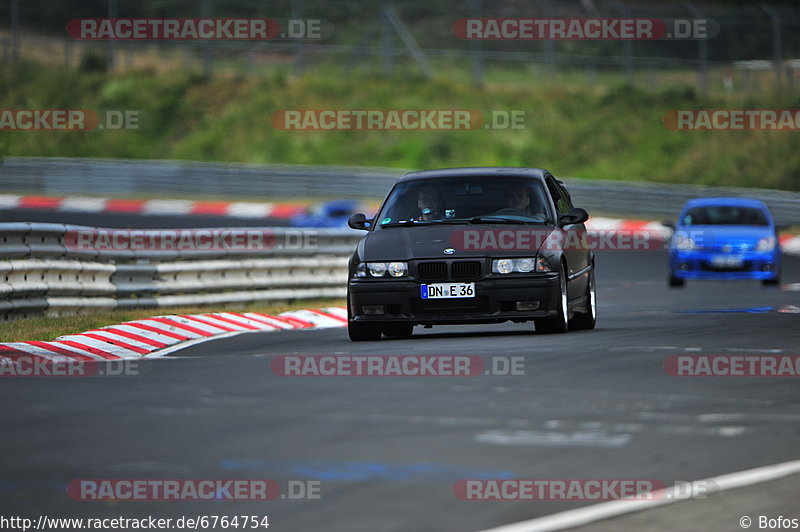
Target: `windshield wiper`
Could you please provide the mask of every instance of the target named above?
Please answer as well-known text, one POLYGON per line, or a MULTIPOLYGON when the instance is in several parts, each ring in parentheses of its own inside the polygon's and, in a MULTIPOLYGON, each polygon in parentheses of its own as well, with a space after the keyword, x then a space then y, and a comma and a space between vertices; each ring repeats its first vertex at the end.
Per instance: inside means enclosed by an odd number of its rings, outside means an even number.
POLYGON ((463 223, 463 220, 460 221, 444 219, 442 220, 405 220, 383 224, 380 224, 380 227, 393 227, 411 225, 426 225, 449 224, 454 224, 463 223))
POLYGON ((520 219, 516 218, 508 218, 500 216, 477 216, 469 219, 469 223, 475 224, 482 223, 495 223, 518 224, 541 224, 545 223, 544 221, 520 219))

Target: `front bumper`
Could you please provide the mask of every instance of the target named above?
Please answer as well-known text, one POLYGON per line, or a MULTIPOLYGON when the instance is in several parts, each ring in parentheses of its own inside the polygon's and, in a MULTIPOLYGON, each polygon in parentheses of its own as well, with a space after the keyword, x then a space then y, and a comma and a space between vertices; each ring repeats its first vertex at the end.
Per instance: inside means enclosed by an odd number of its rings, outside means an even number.
POLYGON ((733 267, 721 267, 714 264, 712 259, 723 254, 704 251, 680 251, 672 250, 669 261, 672 275, 681 279, 732 280, 769 280, 775 278, 780 272, 780 252, 752 252, 728 256, 741 258, 741 265, 733 267))
POLYGON ((476 297, 471 298, 423 300, 420 296, 420 286, 427 283, 411 280, 351 279, 348 286, 348 303, 352 319, 359 322, 406 323, 427 325, 442 324, 493 323, 508 321, 526 321, 536 318, 554 316, 559 294, 558 273, 475 280, 476 297), (537 310, 516 310, 517 301, 539 301, 537 310), (364 314, 363 306, 383 305, 384 314, 364 314))

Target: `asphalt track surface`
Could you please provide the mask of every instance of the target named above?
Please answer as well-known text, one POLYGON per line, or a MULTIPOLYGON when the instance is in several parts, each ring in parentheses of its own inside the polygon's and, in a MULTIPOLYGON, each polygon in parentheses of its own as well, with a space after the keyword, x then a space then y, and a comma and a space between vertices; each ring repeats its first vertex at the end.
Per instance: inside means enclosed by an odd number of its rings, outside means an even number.
MULTIPOLYGON (((662 252, 607 252, 598 253, 599 328, 562 335, 536 335, 528 323, 419 329, 411 339, 350 344, 344 329, 245 334, 193 346, 167 357, 143 363, 141 376, 81 378, 15 378, 0 382, 2 473, 0 515, 67 517, 171 517, 207 515, 269 515, 270 530, 447 531, 479 530, 582 506, 589 502, 461 501, 452 494, 456 480, 474 478, 617 479, 694 480, 798 458, 800 446, 800 397, 797 378, 671 377, 661 365, 672 354, 797 354, 800 343, 800 294, 791 283, 800 283, 800 258, 784 257, 784 290, 765 288, 754 282, 691 282, 681 291, 666 288, 666 255, 662 252), (309 500, 190 502, 74 502, 64 491, 69 480, 82 478, 259 478, 321 481, 321 499, 309 500), (459 377, 280 377, 268 365, 276 354, 391 354, 478 355, 488 364, 492 356, 524 356, 526 375, 459 377)), ((735 508, 711 506, 698 514, 697 531, 712 523, 730 523, 729 530, 739 530, 735 508)), ((703 505, 703 500, 667 506, 661 512, 680 512, 682 504, 703 505)), ((796 492, 783 509, 784 516, 797 509, 796 492)))

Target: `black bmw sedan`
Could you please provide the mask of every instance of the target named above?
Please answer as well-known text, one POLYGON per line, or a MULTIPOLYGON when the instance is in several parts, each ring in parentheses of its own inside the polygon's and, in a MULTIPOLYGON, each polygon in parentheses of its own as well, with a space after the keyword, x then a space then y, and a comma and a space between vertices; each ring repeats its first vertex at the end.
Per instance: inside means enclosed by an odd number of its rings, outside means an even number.
POLYGON ((410 336, 415 325, 467 324, 534 321, 537 333, 561 333, 574 329, 594 329, 596 316, 594 256, 586 242, 585 222, 589 215, 584 209, 574 207, 566 186, 546 170, 530 168, 477 167, 425 171, 406 174, 395 184, 372 221, 357 213, 350 218, 349 227, 368 231, 350 260, 348 287, 348 330, 351 341, 410 336))

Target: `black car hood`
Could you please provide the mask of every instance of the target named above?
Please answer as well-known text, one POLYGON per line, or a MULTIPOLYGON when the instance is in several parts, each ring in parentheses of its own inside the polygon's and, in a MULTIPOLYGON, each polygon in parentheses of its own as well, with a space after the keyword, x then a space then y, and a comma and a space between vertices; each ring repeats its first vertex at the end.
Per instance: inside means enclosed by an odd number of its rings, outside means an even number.
POLYGON ((363 260, 371 261, 471 257, 530 256, 536 253, 548 235, 555 229, 550 226, 536 225, 488 224, 477 224, 473 225, 441 225, 406 227, 395 227, 380 229, 370 232, 362 242, 361 252, 363 260), (498 236, 501 231, 524 232, 531 232, 530 246, 517 249, 493 245, 493 236, 498 236), (465 246, 465 234, 469 234, 478 245, 465 246), (485 235, 489 231, 494 235, 485 235), (454 250, 446 254, 445 250, 454 250))

